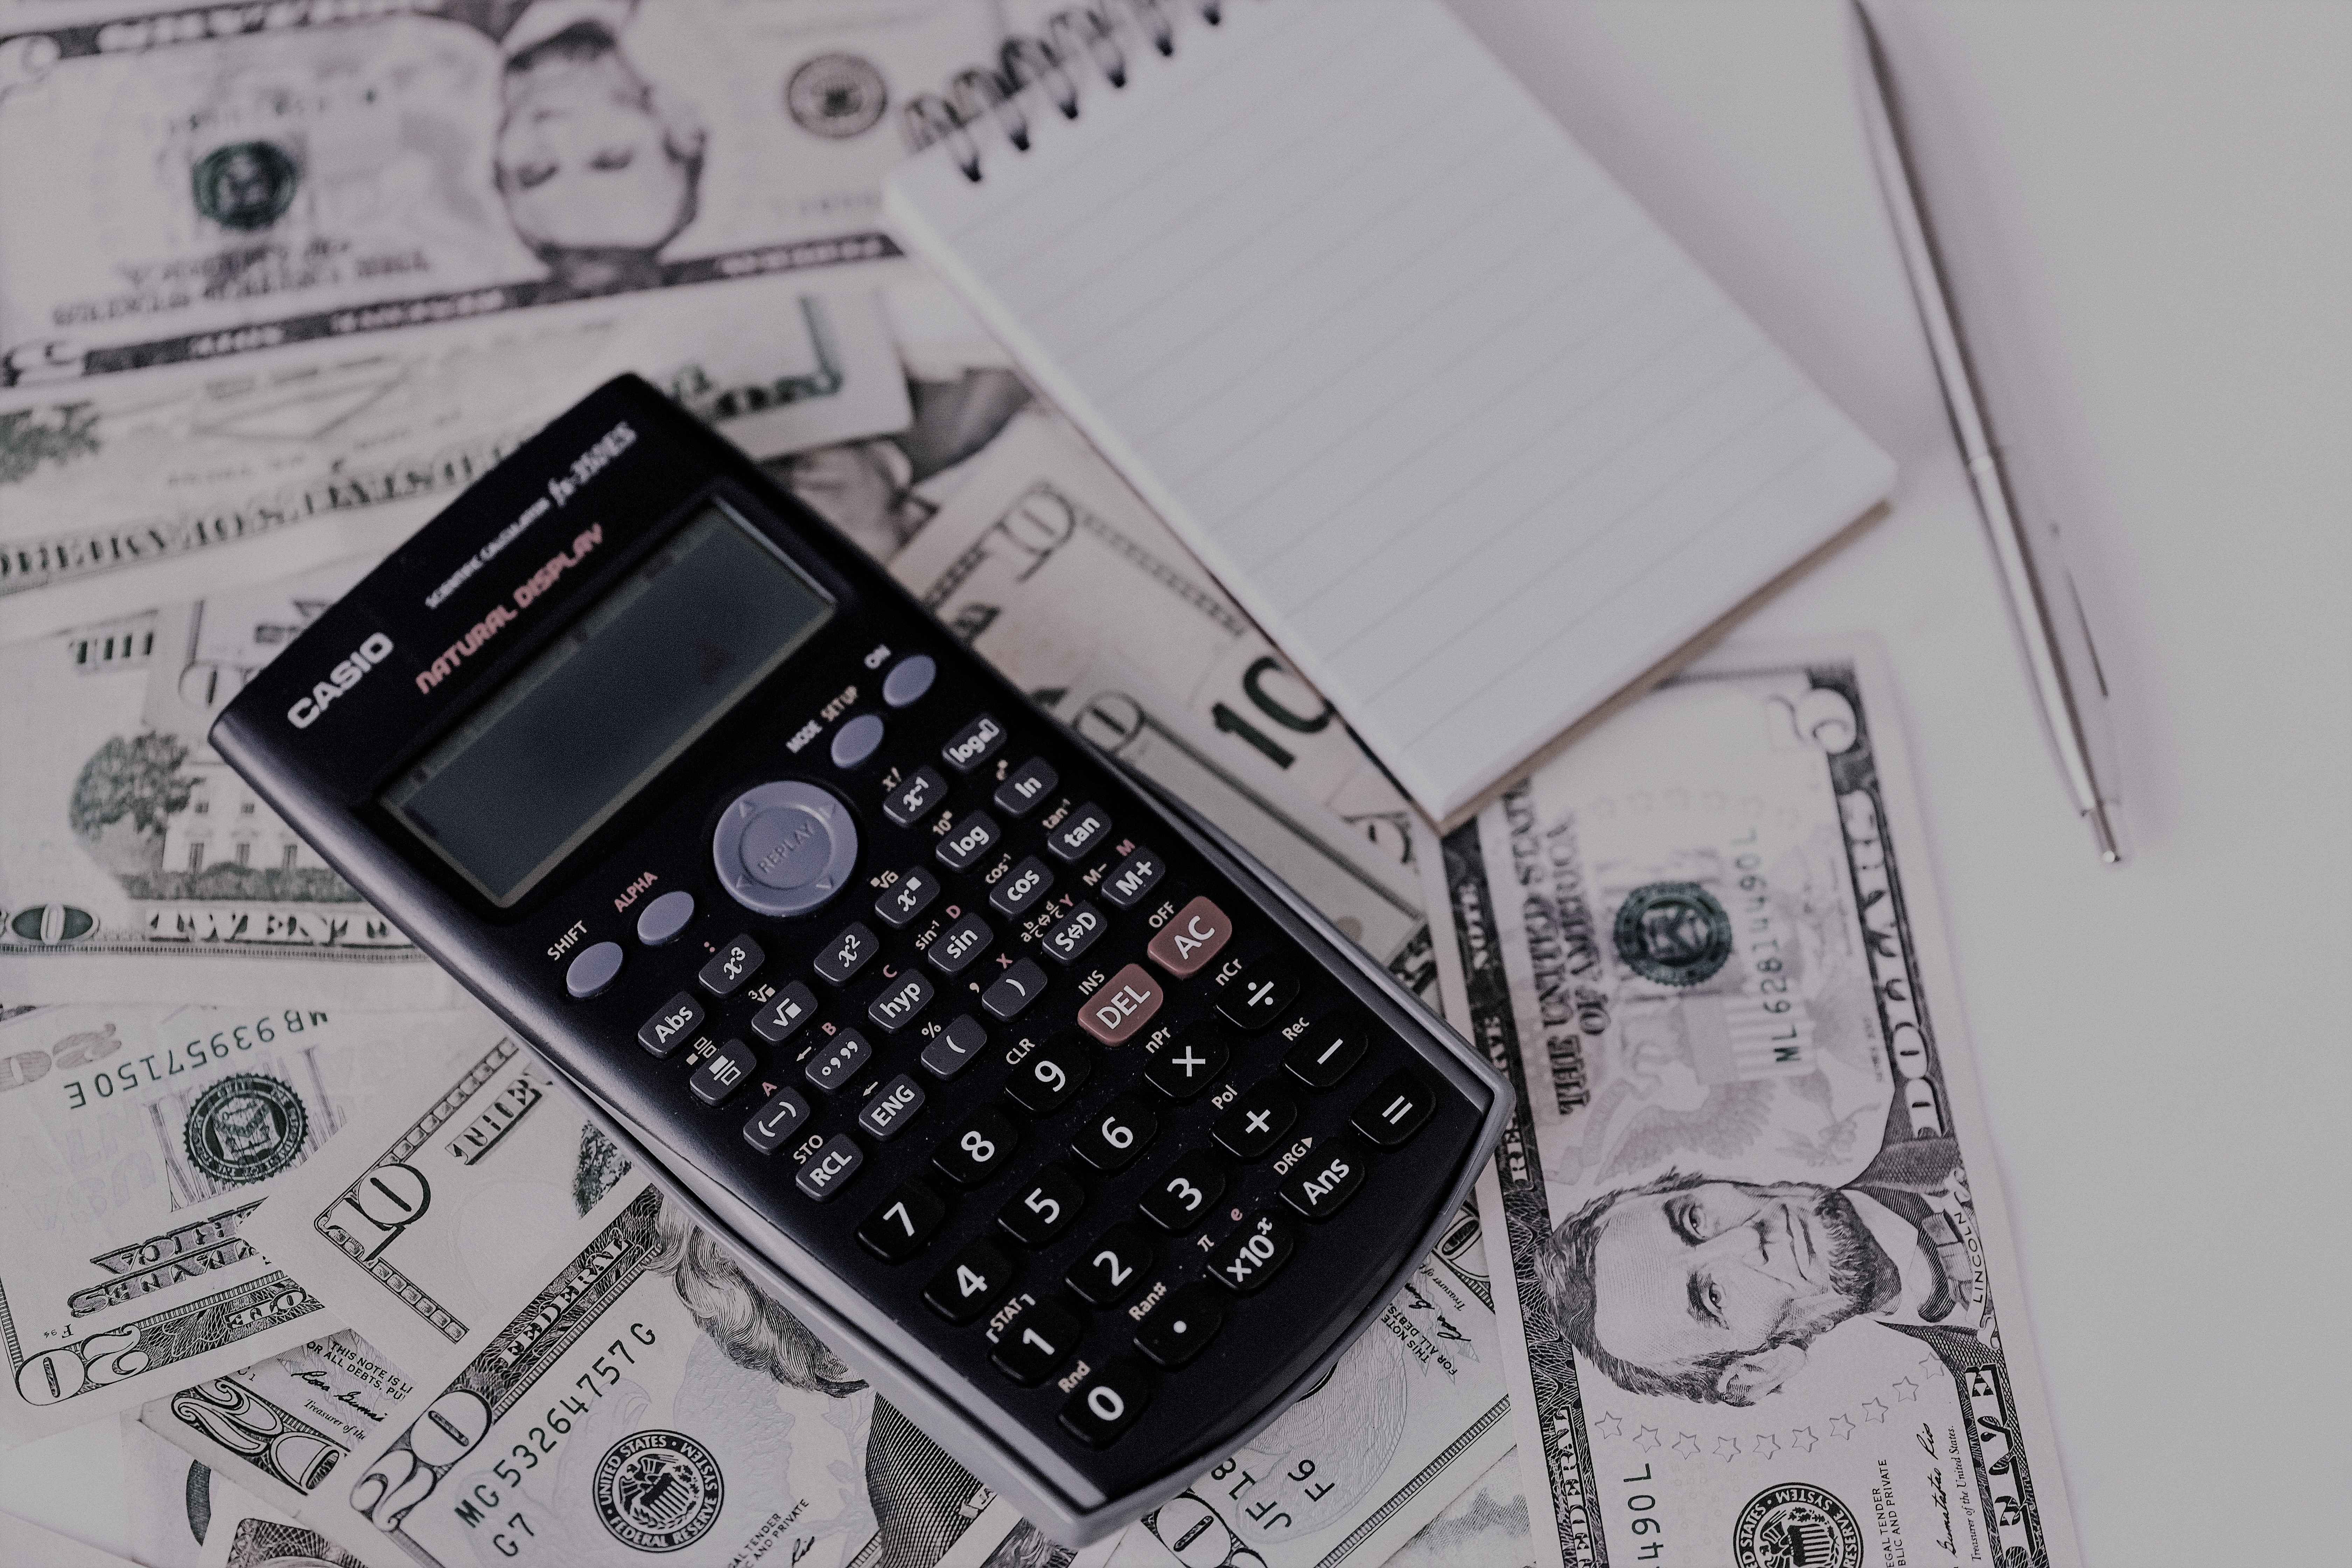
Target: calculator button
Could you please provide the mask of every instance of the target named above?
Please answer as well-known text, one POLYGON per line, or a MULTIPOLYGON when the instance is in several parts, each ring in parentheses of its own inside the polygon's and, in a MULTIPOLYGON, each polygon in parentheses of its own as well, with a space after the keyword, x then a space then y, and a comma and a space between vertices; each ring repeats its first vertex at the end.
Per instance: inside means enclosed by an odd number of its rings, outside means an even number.
POLYGON ((1024 958, 1016 963, 990 985, 982 996, 982 1009, 1000 1021, 1009 1021, 1028 1006, 1045 987, 1047 978, 1044 971, 1031 960, 1024 958))
POLYGON ((607 941, 590 945, 572 959, 566 971, 566 990, 572 998, 583 1000, 595 996, 609 987, 620 972, 624 959, 623 950, 617 942, 607 941))
POLYGON ((930 981, 918 971, 908 970, 888 983, 887 988, 875 997, 868 1006, 868 1016, 874 1023, 887 1033, 895 1033, 913 1021, 936 994, 930 981))
POLYGON ((845 770, 853 769, 867 760, 879 747, 885 735, 885 722, 878 715, 861 714, 849 720, 837 730, 830 744, 830 755, 835 767, 845 770))
POLYGON ((914 655, 898 661, 886 675, 882 689, 883 700, 891 708, 904 708, 918 700, 929 691, 936 678, 936 664, 929 656, 914 655))
POLYGON ((976 1058, 986 1043, 985 1031, 967 1014, 959 1016, 949 1024, 944 1031, 930 1040, 921 1053, 920 1061, 925 1069, 942 1080, 952 1079, 976 1058))
POLYGON ((1115 866, 1105 879, 1101 889, 1104 898, 1117 908, 1127 909, 1138 904, 1159 882, 1165 873, 1165 864, 1156 854, 1147 849, 1138 848, 1129 853, 1115 866))
POLYGON ((856 1234, 860 1243, 887 1262, 898 1262, 912 1255, 933 1234, 947 1213, 947 1205, 919 1180, 909 1179, 895 1189, 860 1225, 856 1234))
POLYGON ((1066 965, 1076 963, 1108 929, 1108 922, 1101 911, 1089 903, 1080 902, 1045 933, 1041 944, 1046 955, 1066 965))
POLYGON ((901 1072, 869 1097, 857 1113, 858 1123, 878 1141, 887 1141, 901 1131, 925 1102, 926 1092, 912 1077, 901 1072))
POLYGON ((1067 1358, 1081 1338, 1081 1325, 1070 1314, 1048 1301, 1025 1304, 1004 1330, 992 1352, 992 1362, 1008 1377, 1021 1386, 1034 1386, 1045 1381, 1067 1358))
POLYGON ((922 1292, 925 1302, 952 1324, 971 1322, 1009 1289, 1013 1275, 1013 1264, 992 1243, 980 1238, 968 1243, 922 1292))
POLYGON ((1015 1065, 1006 1085, 1006 1095, 1030 1114, 1043 1116, 1058 1109, 1091 1076, 1091 1055, 1076 1040, 1054 1040, 1029 1052, 1015 1065))
POLYGON ((1010 816, 1020 818, 1043 803, 1059 783, 1056 772, 1040 758, 1031 758, 1002 783, 993 794, 994 804, 1010 816))
POLYGON ((729 1040, 720 1045, 697 1069, 688 1082, 692 1093, 706 1105, 717 1106, 726 1100, 758 1067, 756 1055, 740 1040, 729 1040))
POLYGON ((698 971, 697 978, 705 990, 719 997, 725 997, 740 988, 761 966, 765 956, 758 943, 746 935, 739 935, 725 944, 698 971))
POLYGON ((1334 1020, 1324 1020, 1313 1027, 1284 1058, 1284 1067, 1296 1079, 1311 1088, 1321 1089, 1336 1086, 1366 1053, 1366 1037, 1361 1030, 1345 1026, 1334 1020))
POLYGON ((1276 1020, 1297 994, 1298 980, 1273 960, 1261 960, 1244 970, 1225 991, 1218 1005, 1218 1012, 1237 1028, 1246 1031, 1263 1028, 1276 1020))
POLYGON ((1390 1077, 1357 1108, 1351 1124, 1369 1140, 1383 1147, 1395 1147, 1408 1141, 1428 1117, 1435 1100, 1417 1077, 1409 1070, 1400 1069, 1390 1077))
POLYGON ((656 1058, 666 1058, 701 1026, 706 1017, 705 1010, 690 994, 681 992, 672 997, 652 1016, 640 1026, 636 1036, 642 1046, 656 1058))
POLYGON ((794 1182, 801 1191, 814 1201, 825 1202, 842 1188, 863 1163, 863 1150, 848 1134, 835 1134, 820 1146, 800 1167, 794 1182))
POLYGON ((932 768, 924 765, 904 781, 885 798, 883 814, 896 826, 908 828, 929 815, 944 800, 949 787, 943 777, 932 768))
POLYGON ((1139 1156, 1157 1134, 1157 1114, 1137 1098, 1122 1093, 1110 1100, 1089 1119, 1072 1141, 1075 1152, 1090 1165, 1108 1173, 1120 1170, 1139 1156))
POLYGON ((803 1069, 805 1078, 814 1088, 830 1092, 841 1090, 873 1058, 872 1048, 856 1029, 844 1029, 809 1058, 803 1069))
POLYGON ((1232 923, 1215 904, 1203 896, 1188 902, 1149 942, 1146 952, 1152 961, 1174 978, 1188 978, 1208 964, 1225 945, 1233 931, 1232 923))
POLYGON ((1227 1184, 1224 1170, 1217 1162, 1198 1150, 1184 1154, 1154 1182, 1139 1202, 1139 1210, 1154 1224, 1171 1234, 1182 1234, 1211 1213, 1227 1184))
POLYGON ((1366 1151, 1351 1138, 1341 1137, 1316 1148, 1310 1158, 1296 1166, 1278 1189, 1283 1199, 1293 1211, 1311 1221, 1322 1221, 1337 1212, 1362 1184, 1369 1157, 1366 1151))
POLYGON ((805 983, 795 981, 787 984, 778 994, 752 1018, 751 1028, 761 1039, 771 1044, 781 1043, 816 1012, 816 998, 805 983))
POLYGON ((788 1087, 778 1089, 743 1126, 744 1140, 761 1154, 771 1154, 807 1125, 811 1113, 807 1100, 795 1090, 788 1087))
POLYGON ((1037 1171, 1026 1189, 1005 1205, 997 1216, 997 1224, 1018 1242, 1032 1247, 1043 1247, 1067 1227, 1085 1205, 1085 1191, 1075 1176, 1061 1164, 1049 1164, 1037 1171))
POLYGON ((1156 1014, 1165 996, 1158 982, 1139 964, 1127 964, 1082 1005, 1077 1018, 1083 1027, 1104 1045, 1120 1045, 1139 1031, 1156 1014))
POLYGON ((835 985, 845 984, 879 952, 878 939, 861 922, 852 922, 833 937, 813 961, 813 967, 819 977, 835 985))
POLYGON ((1000 842, 1003 836, 998 825, 984 812, 975 811, 957 821, 937 845, 935 852, 940 861, 953 870, 967 869, 1000 842))
POLYGON ((677 889, 661 895, 651 901, 640 914, 636 922, 635 932, 640 942, 650 947, 660 946, 675 939, 691 920, 696 907, 694 897, 688 891, 677 889))
POLYGON ((1116 1225, 1083 1251, 1080 1261, 1072 1268, 1065 1281, 1072 1291, 1091 1305, 1103 1309, 1115 1305, 1135 1288, 1143 1270, 1149 1267, 1154 1250, 1149 1237, 1132 1226, 1116 1225))
POLYGON ((933 1153, 933 1165, 961 1187, 974 1188, 994 1176, 1008 1160, 1018 1141, 1018 1130, 1000 1110, 985 1106, 952 1132, 933 1153))
POLYGON ((975 915, 967 912, 929 944, 926 956, 932 967, 949 977, 958 974, 983 952, 993 938, 991 928, 975 915))
POLYGON ((933 902, 940 890, 940 883, 927 871, 917 866, 905 871, 897 882, 877 899, 874 907, 876 915, 892 929, 903 929, 933 902))
POLYGON ((1139 1371, 1115 1364, 1102 1369, 1064 1405, 1058 1416, 1065 1428, 1092 1447, 1102 1448, 1113 1443, 1139 1417, 1149 1400, 1148 1384, 1139 1371))
POLYGON ((1288 1222, 1271 1211, 1262 1212, 1248 1221, 1210 1253, 1208 1274, 1240 1295, 1254 1294, 1264 1287, 1294 1252, 1297 1234, 1288 1222))
POLYGON ((1074 862, 1092 852, 1110 835, 1110 819, 1095 803, 1087 802, 1047 834, 1047 851, 1065 863, 1074 862))
POLYGON ((1035 906, 1052 887, 1054 879, 1051 870, 1037 857, 1032 856, 1020 860, 991 890, 989 902, 1008 917, 1020 918, 1035 906))
POLYGON ((1213 1026, 1203 1023, 1191 1026, 1180 1034, 1175 1042, 1154 1058, 1145 1073, 1146 1079, 1160 1092, 1180 1102, 1193 1099, 1217 1079, 1230 1059, 1231 1053, 1213 1026))
POLYGON ((1285 1134, 1298 1116, 1298 1105, 1293 1095, 1276 1079, 1268 1077, 1252 1087, 1223 1112, 1212 1130, 1215 1141, 1235 1158, 1246 1161, 1257 1159, 1285 1134))
POLYGON ((1210 1342, 1224 1320, 1224 1306, 1202 1286, 1193 1285, 1176 1292, 1148 1318, 1135 1338, 1137 1348, 1163 1369, 1177 1370, 1191 1362, 1210 1342))
POLYGON ((845 806, 835 795, 814 784, 798 781, 779 781, 759 785, 739 795, 727 808, 713 834, 713 865, 728 895, 751 910, 773 917, 795 916, 818 909, 846 884, 857 856, 857 829, 845 806))
POLYGON ((1003 745, 1006 732, 992 716, 983 713, 968 723, 942 748, 941 757, 960 773, 968 774, 987 761, 1003 745))

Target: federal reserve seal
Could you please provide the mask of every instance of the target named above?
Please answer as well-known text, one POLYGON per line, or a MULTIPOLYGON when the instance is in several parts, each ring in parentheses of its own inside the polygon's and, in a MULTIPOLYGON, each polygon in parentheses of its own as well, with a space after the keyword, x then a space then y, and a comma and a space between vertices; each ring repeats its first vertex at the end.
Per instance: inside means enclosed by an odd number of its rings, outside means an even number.
POLYGON ((1721 969, 1732 952, 1732 925, 1722 904, 1703 887, 1691 882, 1660 882, 1636 888, 1615 914, 1613 942, 1622 960, 1641 976, 1669 987, 1688 987, 1708 979, 1721 969))
POLYGON ((249 1073, 230 1076, 201 1091, 189 1110, 184 1129, 185 1150, 192 1164, 218 1182, 242 1184, 267 1179, 289 1167, 300 1155, 307 1129, 307 1113, 294 1088, 277 1078, 249 1073))
POLYGON ((793 71, 784 89, 784 103, 793 120, 805 131, 831 139, 848 139, 869 130, 879 121, 887 105, 887 87, 877 68, 862 57, 845 53, 829 53, 811 58, 793 71))
POLYGON ((723 1479, 715 1458, 704 1446, 677 1432, 651 1428, 629 1436, 614 1444, 598 1462, 592 1489, 595 1507, 607 1530, 626 1546, 646 1552, 670 1552, 690 1545, 709 1531, 719 1516, 723 1500, 723 1479))
POLYGON ((1746 1505, 1734 1526, 1732 1562, 1739 1568, 1861 1568, 1864 1559, 1864 1536, 1854 1514, 1840 1499, 1821 1488, 1802 1483, 1786 1483, 1760 1492, 1746 1505))
POLYGON ((300 174, 293 157, 271 142, 256 141, 226 144, 208 153, 194 166, 192 176, 194 202, 200 215, 233 231, 249 232, 266 228, 282 216, 293 199, 300 174))

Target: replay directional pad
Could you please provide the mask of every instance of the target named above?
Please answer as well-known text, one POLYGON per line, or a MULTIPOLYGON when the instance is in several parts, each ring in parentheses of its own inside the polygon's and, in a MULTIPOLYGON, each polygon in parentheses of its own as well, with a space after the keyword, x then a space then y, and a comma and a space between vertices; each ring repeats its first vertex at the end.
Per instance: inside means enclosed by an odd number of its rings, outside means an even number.
POLYGON ((780 917, 803 914, 821 907, 845 885, 855 867, 858 844, 856 827, 846 806, 830 793, 810 783, 779 780, 745 791, 726 808, 713 837, 713 859, 721 884, 738 902, 757 912, 780 917))

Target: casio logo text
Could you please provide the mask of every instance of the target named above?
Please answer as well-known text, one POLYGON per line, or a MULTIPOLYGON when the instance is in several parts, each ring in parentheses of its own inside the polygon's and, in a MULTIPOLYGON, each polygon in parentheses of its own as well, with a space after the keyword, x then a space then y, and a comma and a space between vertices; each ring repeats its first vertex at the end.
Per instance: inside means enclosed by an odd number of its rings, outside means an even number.
POLYGON ((394 646, 388 637, 380 632, 369 636, 351 656, 334 664, 326 679, 315 683, 310 694, 297 700, 288 710, 289 721, 298 729, 306 729, 321 716, 328 706, 341 695, 352 689, 367 672, 389 656, 394 646))

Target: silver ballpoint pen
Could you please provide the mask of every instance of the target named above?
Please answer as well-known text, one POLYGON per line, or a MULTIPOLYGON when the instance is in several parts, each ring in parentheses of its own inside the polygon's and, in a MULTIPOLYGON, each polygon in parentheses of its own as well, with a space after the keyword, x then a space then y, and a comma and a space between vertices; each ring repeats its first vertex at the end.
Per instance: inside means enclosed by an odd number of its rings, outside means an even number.
POLYGON ((2060 553, 2054 527, 2030 528, 2019 515, 2011 482, 1993 440, 1931 234, 1923 217, 1920 195, 1897 119, 1896 96, 1884 47, 1860 0, 1849 0, 1860 38, 1862 107, 1871 149, 1958 446, 1989 532, 2039 701, 2065 781, 2105 861, 2118 864, 2125 857, 2116 759, 2105 710, 2106 687, 2075 590, 2060 553))

